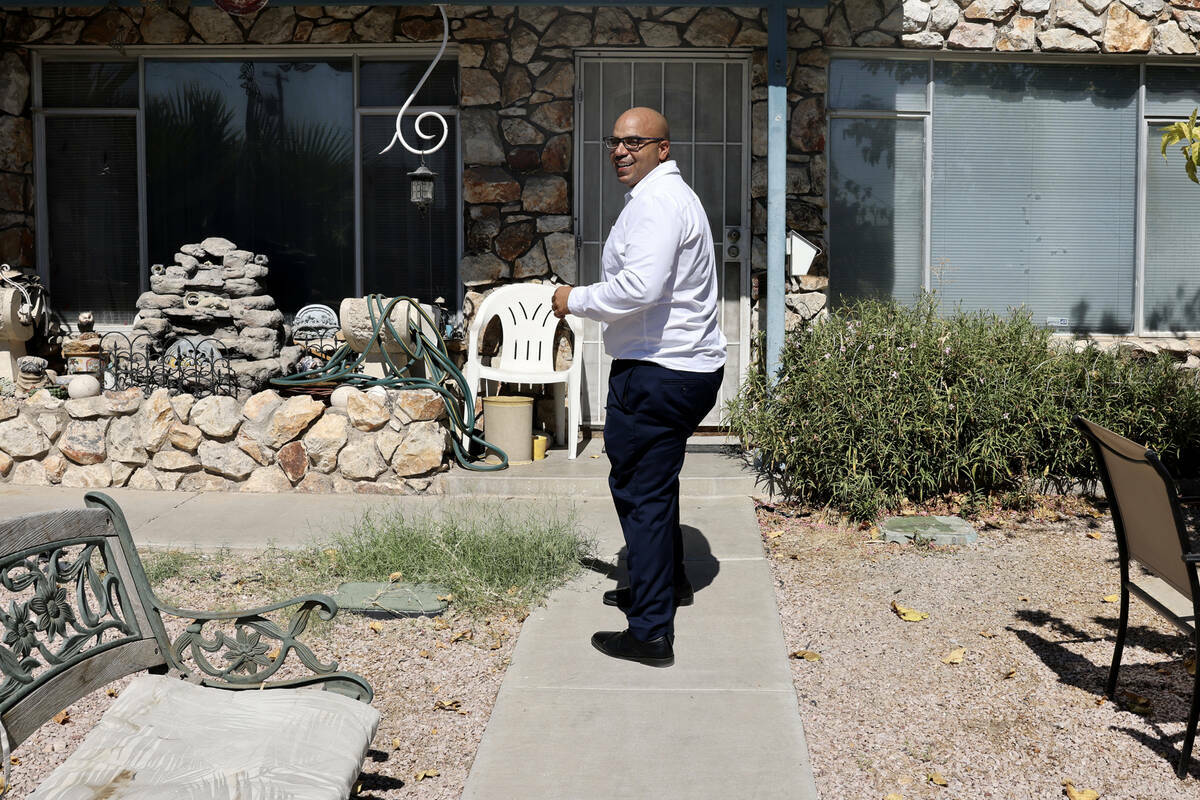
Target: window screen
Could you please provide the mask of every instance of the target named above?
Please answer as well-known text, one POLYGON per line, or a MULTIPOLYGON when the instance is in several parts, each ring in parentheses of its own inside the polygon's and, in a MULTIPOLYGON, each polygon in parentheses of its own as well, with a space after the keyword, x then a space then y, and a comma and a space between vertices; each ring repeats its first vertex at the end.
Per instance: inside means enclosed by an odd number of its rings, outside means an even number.
POLYGON ((868 59, 836 59, 831 62, 829 70, 828 108, 840 110, 868 110, 927 111, 927 88, 929 77, 929 62, 925 60, 915 61, 868 59))
POLYGON ((1132 327, 1135 238, 1138 68, 1126 66, 937 62, 934 68, 931 283, 945 304, 960 304, 964 310, 1027 307, 1037 322, 1057 329, 1126 332, 1132 327))
POLYGON ((1144 274, 1144 325, 1148 332, 1200 332, 1200 272, 1195 265, 1195 255, 1200 249, 1200 187, 1190 181, 1185 174, 1183 159, 1177 148, 1169 148, 1166 162, 1161 154, 1161 136, 1166 125, 1149 125, 1147 154, 1145 259, 1144 274))

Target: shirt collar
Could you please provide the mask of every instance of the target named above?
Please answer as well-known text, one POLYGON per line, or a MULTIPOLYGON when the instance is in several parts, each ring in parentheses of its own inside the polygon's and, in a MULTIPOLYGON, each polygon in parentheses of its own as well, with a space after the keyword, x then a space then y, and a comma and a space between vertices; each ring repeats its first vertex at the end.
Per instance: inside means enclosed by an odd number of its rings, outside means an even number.
POLYGON ((669 175, 679 175, 680 172, 676 163, 674 160, 667 160, 657 166, 632 188, 625 195, 626 203, 635 197, 649 183, 657 178, 669 175))

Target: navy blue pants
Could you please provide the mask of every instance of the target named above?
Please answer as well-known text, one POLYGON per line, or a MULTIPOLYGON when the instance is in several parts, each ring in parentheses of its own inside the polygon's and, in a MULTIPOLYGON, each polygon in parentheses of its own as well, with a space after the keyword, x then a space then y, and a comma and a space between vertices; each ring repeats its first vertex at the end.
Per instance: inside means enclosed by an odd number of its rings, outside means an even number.
POLYGON ((682 537, 679 520, 679 476, 684 459, 686 441, 714 405, 723 376, 723 368, 711 373, 682 372, 644 361, 615 360, 611 369, 604 430, 605 448, 611 464, 609 485, 626 543, 632 605, 627 612, 629 630, 642 641, 673 634, 675 577, 684 578, 682 537))

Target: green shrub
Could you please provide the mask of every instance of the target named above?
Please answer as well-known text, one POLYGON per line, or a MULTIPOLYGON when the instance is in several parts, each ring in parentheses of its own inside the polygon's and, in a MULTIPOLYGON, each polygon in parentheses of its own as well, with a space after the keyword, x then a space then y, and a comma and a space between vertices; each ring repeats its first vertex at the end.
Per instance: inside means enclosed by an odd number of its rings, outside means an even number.
POLYGON ((1125 352, 1103 352, 1092 346, 1080 352, 1052 344, 1050 331, 1034 324, 1029 314, 1020 311, 1006 318, 986 313, 939 315, 935 300, 929 295, 912 307, 870 300, 841 308, 823 322, 788 333, 781 356, 781 378, 771 387, 761 371, 752 374, 726 410, 730 428, 756 454, 760 468, 783 496, 800 501, 835 505, 858 519, 869 519, 906 498, 917 503, 949 492, 1011 492, 1018 498, 1027 485, 1061 488, 1097 480, 1092 454, 1070 420, 1077 413, 1156 449, 1177 475, 1194 475, 1200 465, 1200 384, 1192 372, 1178 369, 1168 355, 1140 360, 1125 352))

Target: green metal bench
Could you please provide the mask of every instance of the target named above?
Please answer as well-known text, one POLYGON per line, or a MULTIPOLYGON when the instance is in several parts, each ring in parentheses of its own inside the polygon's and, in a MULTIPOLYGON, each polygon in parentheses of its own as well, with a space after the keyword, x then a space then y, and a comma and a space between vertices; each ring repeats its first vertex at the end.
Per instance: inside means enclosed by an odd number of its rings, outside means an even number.
POLYGON ((360 676, 323 662, 300 639, 313 614, 328 621, 337 613, 333 599, 314 594, 246 611, 205 612, 180 610, 164 603, 152 592, 120 507, 107 495, 92 491, 85 497, 86 508, 25 515, 0 522, 0 619, 4 635, 0 647, 0 727, 5 771, 9 768, 8 752, 78 699, 124 676, 139 673, 72 756, 30 797, 54 798, 88 786, 99 796, 118 798, 128 791, 139 796, 226 798, 347 798, 379 721, 370 685, 360 676), (170 639, 163 617, 189 620, 182 632, 170 639), (285 624, 273 620, 295 607, 285 624))

